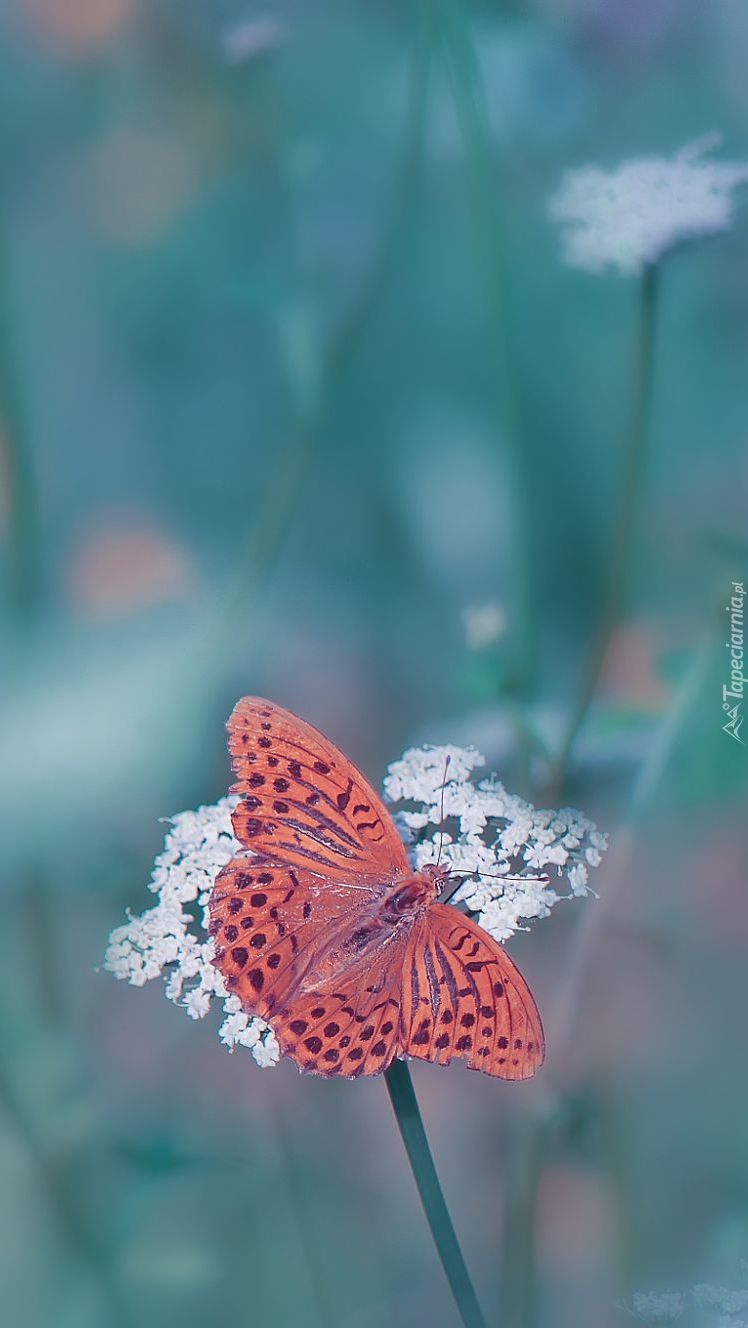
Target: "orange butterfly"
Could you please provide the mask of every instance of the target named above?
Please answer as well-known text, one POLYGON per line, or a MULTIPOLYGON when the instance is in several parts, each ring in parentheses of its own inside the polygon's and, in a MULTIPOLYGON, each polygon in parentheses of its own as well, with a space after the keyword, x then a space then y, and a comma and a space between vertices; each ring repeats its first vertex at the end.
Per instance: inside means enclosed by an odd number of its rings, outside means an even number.
POLYGON ((380 799, 358 769, 318 730, 288 711, 260 698, 245 697, 236 705, 228 724, 229 742, 239 802, 232 816, 234 832, 246 850, 221 869, 210 898, 211 932, 216 938, 215 964, 248 1013, 268 1020, 282 1049, 306 1072, 351 1078, 383 1072, 396 1057, 412 1056, 445 1064, 458 1056, 471 1068, 514 1081, 532 1076, 545 1058, 542 1023, 529 987, 500 944, 454 906, 437 902, 451 869, 430 864, 415 874, 394 823, 380 799))

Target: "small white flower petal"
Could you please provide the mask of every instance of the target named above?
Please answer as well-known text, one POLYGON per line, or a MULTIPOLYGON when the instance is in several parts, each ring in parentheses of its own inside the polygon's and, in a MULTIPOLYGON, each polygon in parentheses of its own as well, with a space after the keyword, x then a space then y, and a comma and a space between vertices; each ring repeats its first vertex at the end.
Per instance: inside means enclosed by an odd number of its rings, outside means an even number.
POLYGON ((189 1016, 194 1019, 203 1019, 210 1009, 210 996, 206 991, 199 989, 193 989, 187 993, 184 999, 183 1004, 186 1009, 189 1016))
POLYGON ((252 1055, 259 1066, 266 1068, 278 1063, 280 1056, 280 1048, 272 1030, 268 1030, 264 1037, 256 1042, 252 1047, 252 1055))

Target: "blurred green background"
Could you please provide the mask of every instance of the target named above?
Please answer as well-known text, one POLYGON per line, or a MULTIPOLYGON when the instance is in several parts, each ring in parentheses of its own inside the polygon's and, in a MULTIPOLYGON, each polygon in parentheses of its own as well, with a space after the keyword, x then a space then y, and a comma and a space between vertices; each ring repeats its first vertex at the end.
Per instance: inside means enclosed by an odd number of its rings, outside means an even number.
MULTIPOLYGON (((109 929, 148 904, 146 885, 168 813, 217 799, 229 784, 223 721, 242 692, 264 693, 322 726, 377 781, 405 746, 423 741, 475 743, 512 789, 542 800, 544 744, 558 744, 595 634, 621 481, 636 352, 637 282, 565 270, 546 204, 566 167, 676 149, 716 128, 729 158, 748 157, 747 9, 737 0, 543 0, 423 7, 391 0, 7 0, 0 16, 0 439, 3 578, 0 800, 2 804, 0 1259, 4 1321, 14 1328, 304 1323, 318 1328, 450 1328, 456 1322, 382 1083, 303 1080, 290 1063, 266 1072, 166 1003, 159 982, 134 992, 99 971, 109 929), (470 647, 464 611, 495 602, 507 628, 486 648, 470 647)), ((546 1068, 564 1087, 538 1151, 531 1232, 522 1200, 527 1088, 416 1064, 413 1072, 447 1197, 490 1322, 514 1328, 614 1328, 632 1288, 737 1280, 748 1250, 745 750, 722 732, 723 606, 746 565, 748 222, 740 206, 732 232, 672 256, 661 271, 650 448, 626 589, 597 696, 576 744, 562 794, 615 835, 666 734, 666 765, 639 798, 632 853, 594 941, 565 1063, 546 1068)), ((588 902, 565 906, 512 944, 549 1023, 588 902)))

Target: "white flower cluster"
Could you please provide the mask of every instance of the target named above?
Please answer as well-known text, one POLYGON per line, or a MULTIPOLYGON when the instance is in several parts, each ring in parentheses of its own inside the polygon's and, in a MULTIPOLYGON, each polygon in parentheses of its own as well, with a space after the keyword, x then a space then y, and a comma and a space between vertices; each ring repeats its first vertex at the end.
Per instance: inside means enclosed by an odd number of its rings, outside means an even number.
POLYGON ((208 933, 207 900, 218 872, 240 848, 233 835, 230 817, 237 798, 227 797, 214 806, 200 807, 197 812, 182 812, 172 819, 162 853, 156 860, 149 888, 158 896, 158 904, 137 916, 130 915, 128 922, 111 933, 104 966, 117 977, 139 987, 163 974, 167 998, 182 1006, 193 1020, 208 1015, 213 1001, 218 1000, 225 1017, 219 1029, 220 1040, 231 1050, 238 1044, 250 1049, 259 1066, 275 1065, 280 1055, 276 1039, 264 1020, 246 1015, 237 996, 227 992, 221 975, 211 962, 215 945, 208 933))
POLYGON ((597 274, 610 265, 624 275, 635 275, 681 241, 728 231, 732 221, 732 190, 748 180, 748 164, 704 159, 704 153, 719 142, 719 136, 709 136, 685 147, 673 159, 646 157, 630 159, 611 172, 589 166, 567 172, 550 204, 550 216, 567 227, 564 238, 564 256, 568 264, 597 274))
MULTIPOLYGON (((674 1322, 682 1318, 690 1307, 698 1311, 700 1323, 707 1322, 711 1328, 748 1328, 748 1289, 733 1289, 702 1283, 693 1286, 688 1292, 636 1292, 631 1299, 631 1304, 623 1306, 631 1316, 647 1324, 656 1325, 674 1322)), ((742 1261, 743 1276, 748 1276, 748 1264, 742 1261)))
MULTIPOLYGON (((389 768, 384 790, 389 801, 419 804, 416 809, 395 812, 405 838, 411 843, 414 866, 435 860, 441 842, 442 859, 473 877, 456 894, 498 940, 504 940, 529 919, 546 916, 558 898, 588 894, 588 867, 597 866, 607 841, 588 820, 572 810, 538 812, 528 803, 509 794, 493 777, 475 782, 472 771, 485 763, 478 751, 451 746, 410 750, 389 768), (562 896, 550 885, 550 870, 567 879, 569 890, 562 896), (439 830, 443 816, 456 824, 454 837, 439 830)), ((213 965, 214 941, 209 935, 207 902, 218 871, 242 848, 233 835, 230 817, 238 799, 226 796, 215 805, 176 815, 171 821, 162 853, 156 860, 149 888, 159 897, 156 906, 132 916, 111 934, 104 966, 117 977, 138 986, 163 975, 166 995, 196 1020, 205 1017, 217 1000, 224 1016, 218 1035, 229 1050, 239 1045, 250 1049, 259 1066, 275 1065, 279 1058, 278 1044, 268 1024, 245 1013, 237 996, 227 992, 221 975, 213 965)))
POLYGON ((438 859, 469 876, 453 897, 478 915, 478 922, 499 941, 505 940, 532 918, 546 917, 559 899, 589 894, 589 868, 598 866, 608 838, 596 830, 595 825, 573 809, 537 810, 527 801, 509 793, 493 776, 477 781, 471 776, 486 760, 477 750, 443 746, 408 750, 400 760, 391 765, 383 787, 390 803, 416 803, 416 808, 396 810, 396 819, 411 843, 416 868, 438 859), (550 881, 564 877, 568 887, 561 894, 550 881), (454 833, 440 829, 444 822, 454 826, 454 833))

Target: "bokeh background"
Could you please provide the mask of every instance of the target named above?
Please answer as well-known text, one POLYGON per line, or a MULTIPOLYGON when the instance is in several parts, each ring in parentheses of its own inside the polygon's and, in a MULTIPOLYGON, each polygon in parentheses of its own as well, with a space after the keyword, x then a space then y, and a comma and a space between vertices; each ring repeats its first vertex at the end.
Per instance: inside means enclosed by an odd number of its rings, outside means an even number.
MULTIPOLYGON (((7 0, 0 16, 0 460, 2 464, 2 810, 0 1258, 4 1320, 14 1328, 305 1323, 315 1328, 450 1327, 456 1322, 382 1083, 303 1080, 290 1063, 265 1072, 165 1001, 159 983, 133 991, 99 970, 110 929, 148 903, 146 885, 168 813, 217 799, 229 783, 222 723, 242 692, 264 693, 322 726, 373 778, 416 741, 475 743, 514 789, 542 800, 545 751, 559 741, 595 634, 622 476, 636 355, 637 282, 565 269, 546 205, 566 167, 676 149, 715 129, 729 158, 748 158, 747 10, 739 0, 544 0, 424 6, 387 0, 7 0), (472 645, 464 611, 495 604, 496 639, 472 645)), ((650 444, 626 586, 600 685, 573 752, 561 794, 617 837, 629 818, 627 869, 597 872, 601 901, 568 904, 511 945, 551 1023, 586 910, 606 907, 583 976, 563 1065, 548 1054, 556 1105, 540 1134, 526 1123, 534 1089, 416 1064, 413 1074, 450 1206, 490 1322, 513 1328, 615 1328, 631 1290, 712 1280, 737 1286, 748 1249, 746 752, 721 731, 724 603, 746 568, 748 218, 739 204, 732 232, 671 256, 661 271, 650 444)))

